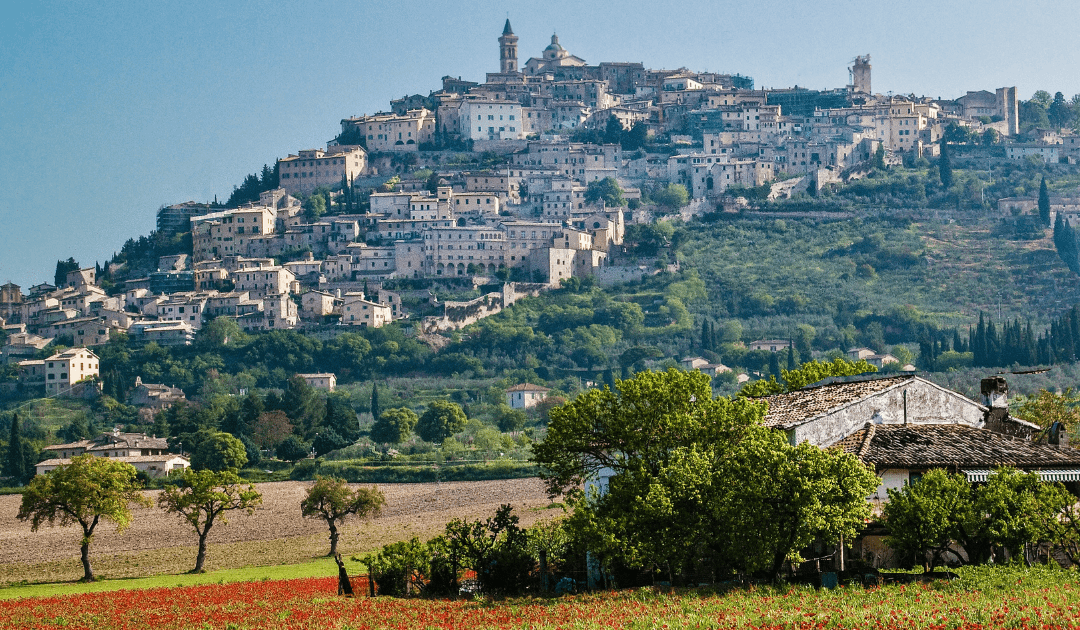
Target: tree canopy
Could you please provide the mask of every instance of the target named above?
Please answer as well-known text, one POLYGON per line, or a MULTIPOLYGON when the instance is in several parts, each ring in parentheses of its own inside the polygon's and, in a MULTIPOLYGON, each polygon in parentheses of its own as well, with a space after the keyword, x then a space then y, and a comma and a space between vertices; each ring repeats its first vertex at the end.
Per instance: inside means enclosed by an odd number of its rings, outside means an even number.
POLYGON ((245 446, 239 439, 228 433, 219 431, 214 433, 208 438, 201 442, 191 459, 191 468, 198 470, 208 470, 219 471, 230 470, 237 471, 247 464, 248 460, 245 446))
POLYGON ((447 401, 432 401, 423 415, 419 418, 416 428, 418 435, 426 441, 439 443, 464 428, 467 421, 466 415, 458 404, 447 401))
POLYGON ((31 530, 36 532, 42 523, 66 525, 77 524, 82 528, 81 558, 84 570, 84 581, 94 581, 94 576, 89 557, 89 549, 96 527, 102 519, 113 522, 120 533, 131 523, 131 504, 148 506, 151 502, 139 492, 141 485, 136 479, 136 469, 129 464, 112 459, 85 454, 73 458, 70 463, 33 478, 24 492, 17 517, 31 522, 31 530))
POLYGON ((798 550, 815 539, 835 542, 841 536, 852 536, 870 512, 865 498, 879 480, 853 456, 806 445, 790 446, 783 433, 760 426, 767 405, 747 399, 713 398, 707 375, 671 369, 665 372, 641 372, 632 379, 616 381, 615 389, 591 390, 551 412, 547 437, 533 449, 550 493, 566 493, 574 511, 567 524, 600 559, 680 573, 697 562, 708 561, 712 565, 776 576, 784 560, 798 560, 798 550), (575 489, 586 482, 593 490, 586 492, 575 489))
POLYGON ((385 504, 385 497, 376 487, 351 490, 345 480, 339 478, 317 476, 314 484, 310 487, 301 503, 301 512, 304 517, 323 519, 329 527, 330 549, 328 556, 336 556, 339 539, 338 527, 348 516, 356 516, 361 518, 377 515, 385 504))
POLYGON ((198 553, 193 573, 202 573, 205 561, 207 536, 216 522, 227 524, 226 513, 235 510, 243 510, 250 514, 262 503, 262 496, 251 483, 246 486, 236 473, 230 470, 223 471, 205 470, 186 470, 179 485, 166 486, 158 498, 159 506, 167 512, 176 514, 191 525, 198 536, 198 553))
POLYGON ((795 370, 779 370, 783 383, 779 382, 773 377, 747 383, 739 392, 740 397, 758 398, 798 390, 829 377, 850 376, 877 372, 877 368, 864 360, 852 361, 842 357, 837 357, 832 362, 815 360, 804 363, 795 370))
POLYGON ((681 184, 669 184, 664 187, 652 192, 649 197, 657 204, 670 210, 674 210, 687 205, 689 198, 689 194, 685 186, 681 184))
POLYGON ((588 203, 593 203, 597 201, 602 201, 605 207, 618 207, 627 205, 627 201, 623 197, 623 190, 614 177, 606 177, 602 179, 589 182, 585 195, 585 201, 588 203))
POLYGON ((374 442, 379 443, 398 444, 409 437, 417 425, 418 416, 408 408, 401 407, 389 409, 382 413, 371 428, 371 437, 374 442))

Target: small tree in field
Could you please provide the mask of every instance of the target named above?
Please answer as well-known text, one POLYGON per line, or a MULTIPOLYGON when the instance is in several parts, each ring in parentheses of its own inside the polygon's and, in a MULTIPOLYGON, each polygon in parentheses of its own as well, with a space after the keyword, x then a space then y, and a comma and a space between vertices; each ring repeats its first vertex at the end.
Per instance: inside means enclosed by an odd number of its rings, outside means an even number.
POLYGON ((314 484, 308 491, 301 504, 302 516, 310 518, 320 518, 326 521, 329 528, 330 548, 328 556, 336 556, 339 538, 338 526, 351 514, 361 518, 377 515, 385 504, 385 496, 375 487, 350 490, 345 480, 339 478, 317 476, 314 484))
POLYGON ((207 535, 216 522, 227 524, 225 513, 231 510, 246 510, 250 515, 262 501, 262 495, 249 483, 245 489, 238 475, 234 471, 188 470, 184 474, 180 485, 167 487, 158 498, 159 506, 167 512, 176 513, 194 528, 199 538, 198 552, 195 567, 191 573, 202 573, 206 552, 207 535))
POLYGON ((94 581, 94 577, 89 558, 89 547, 96 527, 102 518, 112 521, 121 533, 131 522, 130 504, 150 506, 150 501, 140 493, 140 487, 136 479, 136 468, 126 463, 87 454, 73 458, 70 464, 61 466, 48 473, 34 477, 25 490, 17 517, 22 520, 30 520, 33 532, 37 530, 43 521, 53 525, 56 520, 61 525, 79 524, 83 531, 81 558, 84 570, 83 581, 94 581))

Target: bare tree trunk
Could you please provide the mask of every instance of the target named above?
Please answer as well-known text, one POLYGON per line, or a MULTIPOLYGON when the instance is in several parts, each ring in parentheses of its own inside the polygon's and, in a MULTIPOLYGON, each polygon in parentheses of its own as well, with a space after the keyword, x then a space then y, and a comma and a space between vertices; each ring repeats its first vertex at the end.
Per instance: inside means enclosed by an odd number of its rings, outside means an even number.
POLYGON ((336 555, 338 551, 337 548, 339 537, 339 533, 333 520, 327 519, 329 529, 330 551, 328 555, 332 557, 336 555))

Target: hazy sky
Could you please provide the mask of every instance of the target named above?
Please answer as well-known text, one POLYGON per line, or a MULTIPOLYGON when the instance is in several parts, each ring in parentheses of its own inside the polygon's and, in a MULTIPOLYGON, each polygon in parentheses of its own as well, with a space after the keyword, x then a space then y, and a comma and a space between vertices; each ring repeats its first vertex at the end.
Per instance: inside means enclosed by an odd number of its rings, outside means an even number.
POLYGON ((1080 22, 1080 3, 1069 1, 838 1, 560 2, 390 2, 370 0, 124 2, 104 0, 37 0, 0 7, 0 283, 11 280, 25 287, 51 279, 56 260, 73 256, 84 265, 107 260, 127 239, 149 233, 159 206, 188 201, 224 200, 244 176, 298 149, 322 146, 340 130, 340 118, 387 109, 389 99, 438 89, 444 74, 477 81, 498 68, 497 39, 508 16, 519 39, 520 61, 539 54, 556 31, 564 48, 588 61, 639 61, 651 68, 679 68, 749 74, 759 87, 840 87, 848 82, 847 66, 855 55, 871 54, 874 91, 953 97, 970 90, 1016 85, 1022 99, 1038 89, 1080 93, 1080 55, 1075 28, 1080 22))

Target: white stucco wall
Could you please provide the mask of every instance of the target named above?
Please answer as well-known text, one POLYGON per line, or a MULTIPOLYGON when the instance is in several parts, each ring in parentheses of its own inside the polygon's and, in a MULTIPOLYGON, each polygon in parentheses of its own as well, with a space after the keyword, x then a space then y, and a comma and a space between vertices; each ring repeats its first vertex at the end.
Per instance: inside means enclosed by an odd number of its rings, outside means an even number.
POLYGON ((906 422, 910 424, 964 424, 974 427, 982 427, 986 409, 981 405, 961 395, 939 387, 921 379, 914 379, 852 403, 831 412, 809 420, 793 429, 793 442, 808 441, 812 444, 823 447, 832 445, 871 422, 878 424, 901 424, 905 423, 904 390, 907 392, 906 422))

